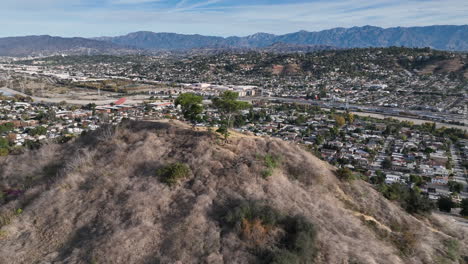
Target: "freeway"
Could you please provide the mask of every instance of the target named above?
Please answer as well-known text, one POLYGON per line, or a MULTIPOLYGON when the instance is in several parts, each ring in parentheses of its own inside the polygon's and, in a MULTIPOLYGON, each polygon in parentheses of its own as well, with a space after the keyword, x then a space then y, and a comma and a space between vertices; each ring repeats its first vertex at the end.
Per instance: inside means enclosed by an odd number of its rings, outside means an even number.
MULTIPOLYGON (((438 128, 444 126, 446 127, 457 128, 468 131, 468 119, 466 115, 454 115, 442 113, 435 113, 424 111, 410 111, 405 109, 382 107, 367 106, 355 105, 336 102, 328 102, 293 98, 277 97, 244 97, 240 99, 246 101, 263 100, 278 101, 288 103, 308 104, 311 105, 318 106, 325 109, 344 109, 348 108, 353 114, 361 116, 367 116, 382 119, 390 117, 402 121, 410 121, 416 124, 421 124, 427 122, 435 122, 438 128), (445 120, 454 120, 465 124, 465 126, 449 124, 441 122, 439 122, 445 120), (401 113, 409 113, 413 116, 402 116, 401 113), (432 120, 422 117, 433 117, 437 120, 432 120)), ((93 100, 70 99, 65 96, 61 97, 48 98, 42 97, 32 96, 32 98, 35 102, 58 103, 65 101, 70 104, 85 105, 91 103, 98 105, 106 105, 114 102, 116 99, 98 100, 99 99, 93 100)), ((0 91, 6 94, 28 96, 28 95, 9 88, 3 87, 0 91)), ((127 97, 127 104, 134 104, 143 103, 145 99, 137 98, 127 97)))
POLYGON ((435 122, 437 127, 441 127, 443 126, 451 128, 457 128, 468 131, 468 119, 467 115, 458 115, 443 113, 435 113, 428 111, 420 111, 395 108, 372 106, 368 106, 349 104, 338 102, 329 102, 294 98, 276 97, 249 97, 242 100, 249 101, 261 100, 278 101, 288 103, 308 104, 311 105, 318 106, 325 109, 333 109, 343 110, 348 109, 354 114, 361 116, 367 116, 382 119, 391 117, 401 121, 410 121, 416 124, 420 124, 428 122, 435 122), (457 121, 466 125, 456 125, 444 123, 445 120, 450 120, 457 121), (406 113, 403 116, 402 113, 406 113))

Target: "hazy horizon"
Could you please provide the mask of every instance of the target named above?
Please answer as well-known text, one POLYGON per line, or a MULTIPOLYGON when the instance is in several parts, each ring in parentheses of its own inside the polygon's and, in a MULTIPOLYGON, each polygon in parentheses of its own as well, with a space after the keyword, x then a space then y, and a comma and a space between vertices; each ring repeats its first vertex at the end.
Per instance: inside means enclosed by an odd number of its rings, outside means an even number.
MULTIPOLYGON (((117 35, 106 35, 85 37, 76 35, 77 36, 68 36, 45 34, 18 35, 14 36, 0 36, 1 38, 6 37, 16 37, 39 36, 46 36, 57 37, 70 38, 77 37, 88 38, 111 37, 123 36, 134 33, 141 32, 164 33, 171 33, 187 35, 199 35, 215 37, 221 37, 225 38, 232 37, 245 37, 250 36, 256 34, 270 34, 279 36, 280 35, 299 32, 302 31, 313 32, 317 32, 335 29, 338 28, 343 28, 348 29, 356 27, 362 28, 368 26, 373 27, 377 27, 379 26, 369 25, 365 25, 361 26, 338 27, 328 28, 318 30, 310 30, 300 29, 292 31, 279 34, 268 32, 257 32, 247 35, 230 35, 226 36, 205 34, 193 33, 172 32, 168 31, 164 32, 164 31, 137 30, 117 35)), ((468 26, 468 24, 453 25, 443 24, 435 25, 410 26, 406 27, 405 26, 385 27, 379 27, 383 29, 398 28, 425 27, 436 26, 468 26)))

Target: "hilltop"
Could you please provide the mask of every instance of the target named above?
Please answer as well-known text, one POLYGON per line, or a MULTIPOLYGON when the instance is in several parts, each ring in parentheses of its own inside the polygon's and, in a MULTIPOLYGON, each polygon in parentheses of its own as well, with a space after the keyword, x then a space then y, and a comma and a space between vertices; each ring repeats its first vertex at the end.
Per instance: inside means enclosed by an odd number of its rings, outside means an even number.
POLYGON ((0 159, 0 188, 9 190, 0 207, 0 263, 263 263, 413 263, 463 263, 462 257, 468 255, 468 230, 458 229, 440 216, 416 216, 408 214, 398 205, 385 199, 370 185, 362 181, 340 181, 335 175, 336 168, 320 160, 299 146, 279 140, 234 133, 229 142, 225 142, 212 132, 196 130, 176 121, 158 122, 127 122, 116 128, 106 127, 61 145, 49 144, 38 150, 0 159))

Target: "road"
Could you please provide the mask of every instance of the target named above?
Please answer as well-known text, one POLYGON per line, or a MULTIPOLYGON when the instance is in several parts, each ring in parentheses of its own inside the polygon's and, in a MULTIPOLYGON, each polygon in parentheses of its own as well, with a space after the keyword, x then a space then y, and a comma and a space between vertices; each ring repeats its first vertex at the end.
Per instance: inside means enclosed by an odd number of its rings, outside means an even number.
POLYGON ((430 122, 435 122, 437 127, 443 127, 456 128, 468 131, 468 119, 466 115, 457 115, 442 113, 436 113, 424 111, 419 111, 395 108, 355 105, 336 102, 327 102, 294 98, 274 97, 250 97, 242 99, 246 101, 263 100, 277 101, 289 103, 307 104, 317 106, 326 109, 346 109, 346 107, 354 114, 361 116, 366 116, 381 119, 388 118, 390 117, 402 121, 410 121, 416 124, 420 124, 430 122), (466 126, 449 124, 437 121, 444 120, 454 120, 465 124, 466 126), (403 112, 413 114, 415 117, 402 116, 399 114, 403 112), (430 120, 427 118, 422 118, 429 116, 436 118, 437 120, 430 120))
POLYGON ((453 166, 454 176, 454 180, 464 185, 464 190, 468 192, 468 179, 466 173, 466 169, 462 167, 462 162, 460 153, 458 149, 452 144, 450 149, 453 163, 454 167, 453 166))
MULTIPOLYGON (((394 108, 390 109, 388 108, 365 106, 353 105, 349 105, 349 108, 353 114, 360 116, 366 116, 381 119, 390 117, 402 121, 410 121, 416 124, 420 124, 430 122, 434 121, 418 118, 406 117, 398 116, 397 113, 406 111, 408 110, 394 108), (371 111, 374 109, 380 111, 390 111, 395 114, 387 113, 378 113, 371 111), (354 110, 361 110, 359 111, 352 111, 354 110)), ((325 109, 345 109, 346 105, 342 103, 337 103, 317 101, 313 101, 302 99, 289 98, 271 97, 245 97, 240 99, 245 101, 262 100, 277 100, 282 102, 291 103, 308 104, 318 106, 325 109)), ((58 103, 65 101, 70 104, 83 105, 91 103, 98 105, 107 105, 116 101, 115 99, 101 100, 86 100, 72 99, 65 97, 46 98, 42 97, 32 96, 32 99, 36 102, 58 103)), ((457 115, 444 115, 444 120, 449 120, 454 119, 468 125, 468 119, 457 115)), ((448 124, 439 122, 435 122, 437 127, 441 127, 443 126, 451 128, 457 128, 468 131, 468 127, 464 126, 448 124)), ((24 96, 29 96, 25 94, 9 88, 4 87, 0 88, 0 92, 4 92, 7 94, 16 94, 24 96)), ((135 99, 128 97, 126 104, 136 104, 143 103, 146 99, 135 99)), ((412 111, 417 114, 421 111, 412 111)))

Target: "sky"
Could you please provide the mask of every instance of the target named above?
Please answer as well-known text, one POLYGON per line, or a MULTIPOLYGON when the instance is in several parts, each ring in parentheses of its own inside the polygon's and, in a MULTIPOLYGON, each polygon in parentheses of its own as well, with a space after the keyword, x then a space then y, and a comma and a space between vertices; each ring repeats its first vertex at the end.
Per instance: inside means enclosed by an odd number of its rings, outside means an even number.
POLYGON ((244 36, 260 32, 279 34, 295 32, 301 30, 316 31, 338 27, 348 27, 369 25, 382 27, 442 25, 468 25, 468 0, 269 0, 101 0, 0 0, 0 37, 31 35, 48 35, 68 37, 77 36, 84 37, 115 36, 137 31, 170 32, 219 36, 244 36))

